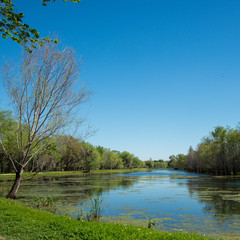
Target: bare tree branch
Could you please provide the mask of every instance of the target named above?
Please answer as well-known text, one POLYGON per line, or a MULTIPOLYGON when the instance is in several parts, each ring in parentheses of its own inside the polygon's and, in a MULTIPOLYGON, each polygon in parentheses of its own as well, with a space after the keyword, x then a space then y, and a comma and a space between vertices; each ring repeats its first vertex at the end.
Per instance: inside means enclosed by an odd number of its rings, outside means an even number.
POLYGON ((56 44, 49 42, 42 47, 35 49, 31 54, 25 51, 22 64, 18 67, 13 68, 10 64, 6 63, 3 68, 3 76, 4 82, 8 95, 12 102, 14 109, 15 116, 18 122, 15 132, 16 150, 18 152, 11 155, 2 144, 5 153, 11 162, 15 170, 21 172, 31 162, 38 156, 46 150, 47 146, 46 139, 68 128, 77 120, 76 115, 78 107, 89 99, 91 92, 85 88, 84 84, 74 87, 75 82, 79 80, 80 62, 76 57, 75 52, 69 48, 59 50, 56 44), (18 162, 21 171, 13 164, 18 162))

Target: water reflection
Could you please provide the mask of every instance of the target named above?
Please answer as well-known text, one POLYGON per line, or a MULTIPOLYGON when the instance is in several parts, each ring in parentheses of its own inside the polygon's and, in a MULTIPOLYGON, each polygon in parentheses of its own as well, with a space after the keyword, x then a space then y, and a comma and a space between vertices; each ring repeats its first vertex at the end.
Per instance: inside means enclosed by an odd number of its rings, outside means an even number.
MULTIPOLYGON (((77 176, 78 175, 55 177, 51 176, 39 177, 28 181, 24 181, 19 191, 18 197, 21 201, 34 204, 34 197, 50 196, 56 199, 55 205, 59 214, 67 214, 71 215, 78 212, 81 207, 85 207, 90 198, 97 196, 102 196, 105 209, 103 219, 107 221, 119 221, 127 223, 144 225, 146 222, 146 217, 154 218, 157 223, 157 228, 161 230, 172 231, 192 231, 219 237, 223 237, 231 239, 240 235, 240 178, 223 178, 204 175, 194 174, 182 171, 160 170, 154 170, 152 171, 123 174, 89 175, 77 176)), ((0 180, 0 192, 2 196, 6 195, 13 181, 4 180, 0 180)))
MULTIPOLYGON (((108 192, 111 190, 122 188, 123 190, 134 184, 137 179, 129 179, 123 176, 112 175, 94 175, 72 176, 63 176, 59 177, 51 176, 38 177, 31 180, 27 180, 23 181, 18 193, 18 199, 24 202, 34 204, 33 199, 44 196, 49 196, 54 197, 55 201, 58 206, 58 213, 63 212, 67 207, 68 211, 72 208, 76 208, 78 204, 82 204, 95 195, 102 195, 102 192, 108 192)), ((7 192, 10 188, 13 180, 0 180, 1 196, 6 196, 7 192)))
POLYGON ((202 179, 190 179, 187 183, 188 188, 190 193, 192 197, 196 194, 197 198, 200 203, 204 203, 203 212, 211 212, 214 217, 219 221, 223 222, 223 219, 228 219, 232 217, 232 215, 240 215, 240 195, 239 188, 240 178, 234 177, 236 178, 228 178, 224 177, 224 178, 209 177, 202 179))

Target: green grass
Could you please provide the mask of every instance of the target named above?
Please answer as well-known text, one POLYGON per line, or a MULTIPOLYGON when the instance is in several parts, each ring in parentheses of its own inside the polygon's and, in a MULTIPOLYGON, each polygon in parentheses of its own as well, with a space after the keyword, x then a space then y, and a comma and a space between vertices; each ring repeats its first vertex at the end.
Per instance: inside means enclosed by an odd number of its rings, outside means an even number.
MULTIPOLYGON (((43 176, 58 176, 73 175, 77 175, 96 174, 106 174, 123 173, 136 172, 145 171, 149 169, 147 168, 137 168, 133 169, 122 169, 104 170, 91 170, 90 172, 80 171, 57 171, 41 172, 36 175, 33 173, 30 174, 25 172, 23 176, 25 177, 29 177, 34 176, 34 177, 43 176)), ((0 174, 0 179, 5 178, 10 179, 14 179, 15 177, 15 173, 10 173, 6 174, 0 174)))
POLYGON ((171 233, 155 231, 146 228, 99 222, 78 221, 65 216, 60 216, 47 212, 30 208, 21 204, 15 200, 11 200, 3 198, 0 198, 0 240, 2 236, 6 239, 16 239, 14 240, 22 239, 27 240, 34 239, 32 240, 41 239, 54 239, 59 240, 78 239, 95 240, 106 239, 108 240, 113 239, 132 240, 136 239, 137 240, 141 239, 148 240, 160 239, 167 240, 202 240, 211 239, 193 234, 179 233, 171 233))
POLYGON ((147 168, 136 168, 134 169, 121 169, 103 170, 91 170, 90 172, 82 171, 62 171, 56 172, 52 171, 48 172, 42 172, 38 174, 41 175, 56 175, 54 174, 61 175, 65 175, 65 174, 69 175, 76 174, 74 175, 91 174, 105 174, 110 173, 108 174, 115 173, 123 173, 134 172, 145 171, 149 169, 147 168))

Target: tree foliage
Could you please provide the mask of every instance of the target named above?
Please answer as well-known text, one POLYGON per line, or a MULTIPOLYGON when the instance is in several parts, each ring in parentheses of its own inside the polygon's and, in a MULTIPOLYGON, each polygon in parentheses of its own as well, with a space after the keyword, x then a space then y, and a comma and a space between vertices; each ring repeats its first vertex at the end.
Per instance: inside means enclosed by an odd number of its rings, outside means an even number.
MULTIPOLYGON (((54 135, 45 139, 48 144, 48 148, 41 154, 38 154, 25 168, 26 171, 33 171, 37 172, 46 171, 77 171, 81 170, 88 171, 102 169, 118 169, 129 168, 128 162, 122 161, 128 156, 133 164, 131 168, 137 168, 146 167, 145 162, 140 160, 139 158, 128 152, 121 152, 98 146, 96 147, 86 142, 68 135, 54 135)), ((4 142, 8 141, 9 137, 11 138, 13 129, 17 126, 17 121, 6 111, 0 111, 0 126, 2 127, 0 130, 0 139, 4 142)), ((2 173, 13 172, 14 168, 4 154, 1 147, 0 150, 0 169, 2 173)), ((13 152, 14 145, 10 144, 6 146, 6 151, 13 152)))
MULTIPOLYGON (((51 0, 42 0, 44 6, 47 6, 47 2, 51 2, 51 0)), ((80 0, 70 0, 71 2, 75 2, 76 3, 82 1, 80 0)), ((52 2, 56 2, 56 0, 52 0, 52 2)), ((65 2, 67 2, 67 0, 62 0, 65 2)))
POLYGON ((195 150, 190 146, 188 153, 184 158, 184 154, 181 158, 175 158, 175 162, 171 161, 168 163, 175 166, 174 167, 200 173, 204 173, 218 175, 234 175, 239 174, 240 170, 240 129, 238 128, 234 129, 234 128, 218 126, 206 137, 205 136, 195 150))
MULTIPOLYGON (((9 111, 0 111, 0 141, 2 145, 3 143, 6 147, 13 143, 12 141, 14 132, 14 127, 15 129, 16 125, 11 115, 11 112, 9 111)), ((11 163, 7 160, 7 156, 5 154, 2 147, 1 149, 0 147, 0 171, 2 172, 11 170, 11 163)))
MULTIPOLYGON (((18 43, 24 46, 27 51, 31 53, 33 48, 34 49, 39 45, 41 46, 46 42, 52 41, 56 43, 58 42, 56 39, 54 40, 49 39, 48 37, 44 38, 40 38, 40 34, 39 33, 36 29, 31 27, 26 23, 23 21, 24 15, 24 13, 17 11, 13 4, 12 0, 0 0, 0 28, 1 36, 5 39, 9 38, 18 43), (32 44, 26 44, 30 42, 32 44)), ((51 1, 50 0, 42 0, 42 4, 45 6, 48 4, 46 3, 51 1)), ((80 0, 71 0, 71 2, 80 2, 80 0)), ((64 0, 65 2, 68 0, 64 0)), ((55 0, 52 1, 55 2, 55 0)))

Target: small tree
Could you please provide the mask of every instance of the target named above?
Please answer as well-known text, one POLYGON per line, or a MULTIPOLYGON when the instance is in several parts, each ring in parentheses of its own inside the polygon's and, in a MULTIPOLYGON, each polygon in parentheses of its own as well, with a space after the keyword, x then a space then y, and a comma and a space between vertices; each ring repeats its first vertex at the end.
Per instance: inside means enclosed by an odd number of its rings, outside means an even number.
POLYGON ((100 168, 100 164, 101 158, 99 153, 96 148, 95 148, 91 145, 85 142, 82 142, 81 144, 81 148, 80 152, 82 160, 83 160, 83 167, 85 171, 89 172, 92 170, 97 170, 100 168))
POLYGON ((58 139, 58 147, 61 157, 60 165, 61 169, 61 170, 70 171, 82 170, 83 168, 83 160, 81 156, 82 153, 81 148, 82 150, 82 146, 81 142, 74 138, 69 136, 59 136, 58 139), (61 144, 62 141, 65 144, 61 144), (68 140, 69 138, 70 140, 70 141, 68 140))
POLYGON ((130 168, 132 168, 133 154, 130 153, 126 151, 125 151, 121 153, 120 156, 122 159, 123 165, 124 163, 124 168, 132 169, 130 168))
POLYGON ((78 106, 88 100, 90 93, 84 86, 78 86, 73 89, 73 85, 78 78, 79 74, 79 66, 80 62, 77 59, 73 50, 69 48, 58 50, 57 45, 48 41, 43 47, 35 49, 31 54, 25 51, 21 65, 15 68, 12 64, 6 63, 3 68, 3 78, 6 90, 10 98, 14 108, 15 118, 17 122, 14 134, 15 140, 11 143, 15 148, 15 153, 13 154, 5 147, 7 143, 1 142, 3 151, 10 161, 16 173, 15 181, 7 197, 10 198, 15 198, 22 179, 22 175, 25 168, 28 164, 48 149, 49 141, 44 141, 49 137, 62 131, 66 130, 67 127, 74 128, 73 123, 77 123, 76 112, 78 106))

